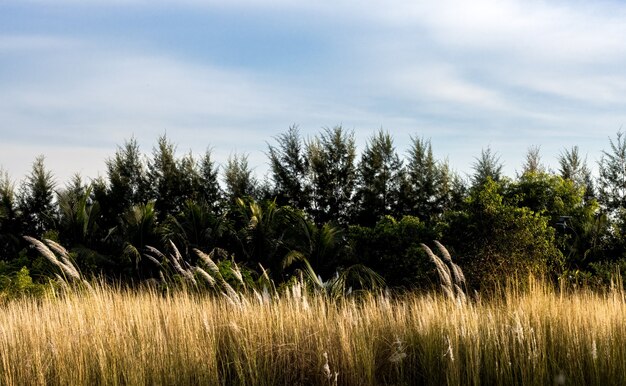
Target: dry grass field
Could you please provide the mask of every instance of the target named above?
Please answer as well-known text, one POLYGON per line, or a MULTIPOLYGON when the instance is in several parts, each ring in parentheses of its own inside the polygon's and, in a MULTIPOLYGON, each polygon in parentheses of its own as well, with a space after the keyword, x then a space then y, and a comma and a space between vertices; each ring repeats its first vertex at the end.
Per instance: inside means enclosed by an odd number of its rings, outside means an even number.
POLYGON ((0 308, 0 382, 4 385, 79 385, 226 384, 269 385, 326 384, 330 385, 427 384, 510 384, 537 385, 560 384, 598 385, 619 384, 626 380, 626 305, 623 291, 618 289, 599 294, 588 291, 556 291, 544 285, 534 284, 524 291, 506 290, 503 296, 486 299, 455 300, 443 295, 366 295, 338 301, 321 296, 306 295, 298 285, 280 296, 239 295, 238 301, 226 296, 212 296, 182 291, 165 295, 154 290, 129 291, 96 284, 92 289, 8 302, 0 308))

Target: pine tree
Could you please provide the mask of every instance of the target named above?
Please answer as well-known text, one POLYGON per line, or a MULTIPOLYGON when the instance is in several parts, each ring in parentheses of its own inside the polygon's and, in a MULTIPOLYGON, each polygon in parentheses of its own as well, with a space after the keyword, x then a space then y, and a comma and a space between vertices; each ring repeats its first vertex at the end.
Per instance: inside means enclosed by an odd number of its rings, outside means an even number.
POLYGON ((286 204, 304 210, 310 210, 310 187, 308 171, 308 161, 305 153, 304 144, 299 132, 297 126, 291 126, 286 133, 281 134, 275 138, 277 146, 268 145, 268 155, 270 163, 271 177, 273 184, 272 191, 279 204, 286 204))
POLYGON ((522 174, 531 173, 537 174, 538 173, 545 173, 546 171, 545 166, 541 163, 540 146, 531 146, 528 150, 526 156, 525 162, 522 169, 522 174))
POLYGON ((611 213, 615 213, 621 209, 626 208, 626 139, 621 131, 617 133, 616 140, 610 139, 611 152, 603 151, 599 164, 599 175, 598 184, 599 202, 611 213))
POLYGON ((142 161, 139 146, 136 139, 132 138, 121 147, 118 147, 114 157, 110 158, 106 161, 107 171, 108 187, 105 196, 100 190, 96 189, 105 217, 114 223, 118 222, 115 219, 119 218, 126 209, 134 205, 148 201, 149 199, 147 195, 148 185, 144 162, 142 161))
POLYGON ((446 160, 438 165, 437 181, 436 185, 435 214, 440 215, 448 211, 454 210, 459 208, 465 198, 467 189, 465 183, 457 173, 450 169, 448 160, 446 160))
POLYGON ((500 157, 495 153, 494 154, 489 146, 487 149, 482 149, 480 158, 476 158, 476 162, 473 164, 474 174, 472 177, 472 183, 474 188, 479 187, 485 183, 488 178, 496 182, 500 180, 502 176, 503 165, 500 161, 500 157))
POLYGON ((21 241, 20 237, 22 234, 21 225, 19 220, 18 205, 13 182, 10 179, 8 173, 0 168, 0 258, 8 259, 16 256, 21 241))
POLYGON ((312 191, 312 198, 313 206, 311 210, 317 224, 322 224, 330 221, 341 224, 347 224, 349 216, 350 207, 356 179, 356 169, 354 163, 356 155, 356 146, 353 132, 347 132, 339 126, 332 129, 327 129, 320 135, 307 144, 307 156, 310 167, 312 191))
POLYGON ((223 175, 226 191, 226 195, 230 203, 235 203, 237 198, 251 197, 256 198, 258 190, 258 183, 251 170, 248 165, 248 156, 234 154, 229 157, 223 175))
POLYGON ((381 130, 371 138, 362 154, 359 165, 357 181, 357 189, 355 197, 355 210, 358 222, 362 225, 370 226, 375 224, 381 216, 387 215, 398 216, 399 212, 398 207, 401 186, 403 179, 403 172, 402 163, 395 150, 392 137, 381 130))
POLYGON ((176 213, 183 203, 185 198, 181 191, 183 182, 175 154, 175 145, 167 139, 166 134, 158 138, 157 146, 153 150, 153 155, 152 159, 148 164, 148 178, 151 187, 149 198, 155 201, 155 207, 160 219, 164 219, 167 215, 176 213))
POLYGON ((219 183, 219 173, 218 168, 212 160, 212 154, 210 149, 207 149, 200 163, 200 185, 199 198, 210 208, 214 211, 218 211, 222 198, 222 192, 219 183))
POLYGON ((40 156, 34 161, 31 172, 27 177, 21 188, 19 200, 19 208, 25 225, 24 230, 26 235, 31 235, 34 237, 42 237, 47 231, 55 229, 58 217, 54 200, 55 191, 54 193, 55 184, 52 173, 46 169, 44 164, 45 158, 40 156))
POLYGON ((588 167, 586 157, 584 159, 580 156, 578 146, 573 146, 570 150, 566 149, 558 156, 559 166, 559 174, 563 179, 567 179, 573 181, 577 187, 585 189, 585 201, 589 201, 595 197, 595 191, 590 169, 588 167))
POLYGON ((432 148, 430 141, 422 138, 411 138, 412 145, 409 151, 407 169, 406 167, 407 185, 404 195, 404 201, 407 208, 408 214, 415 216, 424 221, 429 220, 437 211, 437 200, 439 185, 439 171, 433 155, 432 148))

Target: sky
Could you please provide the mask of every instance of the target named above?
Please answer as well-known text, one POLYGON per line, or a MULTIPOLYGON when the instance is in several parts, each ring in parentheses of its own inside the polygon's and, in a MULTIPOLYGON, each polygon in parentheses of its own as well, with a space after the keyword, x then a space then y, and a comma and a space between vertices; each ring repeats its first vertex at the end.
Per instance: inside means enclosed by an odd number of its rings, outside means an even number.
POLYGON ((267 145, 295 123, 305 138, 312 138, 324 128, 338 126, 354 131, 359 151, 377 130, 384 129, 393 135, 398 153, 405 155, 413 138, 430 138, 436 158, 447 161, 462 175, 470 174, 476 157, 488 146, 500 156, 506 174, 513 176, 520 171, 529 146, 540 146, 544 164, 556 170, 558 154, 577 145, 593 169, 626 119, 626 1, 497 0, 381 1, 195 0, 0 0, 0 166, 16 181, 22 180, 39 154, 61 184, 77 173, 89 178, 105 175, 105 162, 126 139, 137 138, 143 152, 149 155, 159 136, 166 134, 181 155, 190 151, 199 156, 210 148, 217 162, 223 165, 231 154, 246 154, 259 177, 267 173, 267 145))

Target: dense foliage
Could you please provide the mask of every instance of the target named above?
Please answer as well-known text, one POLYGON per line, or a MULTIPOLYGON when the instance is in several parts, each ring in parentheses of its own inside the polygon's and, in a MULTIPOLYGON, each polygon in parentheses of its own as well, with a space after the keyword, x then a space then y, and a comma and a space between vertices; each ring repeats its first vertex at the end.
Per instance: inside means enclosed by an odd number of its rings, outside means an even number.
POLYGON ((188 262, 197 259, 194 249, 209 253, 218 249, 225 260, 233 258, 252 279, 265 272, 278 284, 288 281, 299 269, 310 268, 325 279, 358 264, 369 267, 380 274, 392 288, 416 288, 430 286, 435 271, 419 244, 439 240, 449 248, 468 275, 470 286, 479 288, 515 274, 525 275, 529 271, 541 273, 552 279, 605 281, 617 266, 626 266, 626 211, 624 206, 626 186, 626 142, 619 132, 599 162, 599 177, 594 179, 576 147, 564 150, 559 157, 559 171, 551 171, 542 166, 538 148, 530 148, 521 173, 513 179, 502 176, 502 166, 496 153, 487 147, 476 159, 473 175, 463 178, 452 170, 448 163, 434 158, 430 141, 415 137, 404 157, 396 149, 391 135, 381 130, 371 137, 362 152, 358 155, 353 132, 338 127, 323 130, 319 135, 306 141, 294 126, 267 145, 270 171, 267 181, 259 181, 249 167, 246 155, 233 155, 221 169, 214 162, 210 150, 200 157, 191 154, 177 155, 175 145, 163 135, 149 155, 142 153, 135 138, 123 144, 107 162, 106 176, 87 182, 77 175, 64 186, 57 185, 42 156, 35 160, 31 172, 18 187, 5 172, 0 175, 0 273, 7 283, 24 281, 30 275, 40 283, 52 274, 54 268, 24 240, 23 235, 54 240, 65 246, 83 275, 93 275, 131 283, 156 277, 158 269, 146 255, 148 246, 166 252, 176 247, 188 262))

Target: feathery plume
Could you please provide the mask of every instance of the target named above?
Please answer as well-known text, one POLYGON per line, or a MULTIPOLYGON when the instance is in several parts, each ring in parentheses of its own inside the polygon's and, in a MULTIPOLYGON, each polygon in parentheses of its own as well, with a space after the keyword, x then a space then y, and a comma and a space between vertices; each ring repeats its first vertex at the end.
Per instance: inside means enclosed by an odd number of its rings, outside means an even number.
POLYGON ((193 250, 207 266, 209 270, 214 276, 221 277, 218 266, 215 264, 210 255, 213 255, 213 251, 209 256, 198 249, 193 249, 193 250))
POLYGON ((202 278, 204 278, 211 287, 214 287, 216 283, 215 279, 204 270, 201 268, 197 266, 194 267, 195 272, 199 274, 202 278))
POLYGON ((237 264, 233 261, 233 267, 235 268, 231 268, 231 270, 233 274, 241 284, 245 287, 245 285, 242 274, 237 264))
POLYGON ((438 248, 439 250, 442 254, 443 260, 444 260, 448 263, 452 263, 452 259, 450 254, 448 251, 439 241, 435 240, 433 241, 438 248))
POLYGON ((465 284, 466 280, 462 270, 458 265, 452 262, 451 261, 451 265, 452 271, 455 281, 458 285, 465 284))
POLYGON ((146 251, 147 250, 163 261, 163 260, 167 260, 167 257, 160 251, 156 248, 151 246, 145 246, 146 251))
POLYGON ((427 254, 436 267, 441 281, 443 286, 450 288, 452 287, 451 277, 449 268, 445 265, 439 257, 435 255, 429 247, 422 243, 420 245, 427 254))
POLYGON ((82 281, 80 275, 74 266, 68 260, 67 264, 59 260, 47 245, 40 241, 32 237, 28 236, 24 236, 24 239, 33 244, 38 251, 52 263, 60 269, 66 275, 73 279, 73 280, 82 281))

